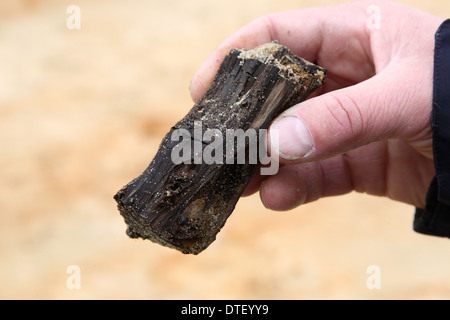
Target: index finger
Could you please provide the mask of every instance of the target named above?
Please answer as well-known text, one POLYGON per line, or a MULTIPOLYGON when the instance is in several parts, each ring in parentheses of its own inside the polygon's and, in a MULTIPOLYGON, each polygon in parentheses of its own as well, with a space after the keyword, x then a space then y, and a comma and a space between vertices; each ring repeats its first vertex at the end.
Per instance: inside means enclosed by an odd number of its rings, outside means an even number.
POLYGON ((341 52, 345 49, 346 41, 339 41, 343 38, 351 39, 355 32, 359 33, 364 32, 365 11, 355 5, 344 8, 347 4, 333 7, 317 7, 277 13, 263 16, 251 22, 220 44, 217 48, 201 66, 191 80, 190 91, 192 99, 196 101, 203 95, 211 83, 223 59, 233 48, 244 49, 252 49, 259 45, 275 40, 288 48, 294 53, 314 63, 318 63, 319 53, 325 51, 341 52), (333 43, 331 47, 323 47, 326 38, 330 41, 330 36, 333 43))

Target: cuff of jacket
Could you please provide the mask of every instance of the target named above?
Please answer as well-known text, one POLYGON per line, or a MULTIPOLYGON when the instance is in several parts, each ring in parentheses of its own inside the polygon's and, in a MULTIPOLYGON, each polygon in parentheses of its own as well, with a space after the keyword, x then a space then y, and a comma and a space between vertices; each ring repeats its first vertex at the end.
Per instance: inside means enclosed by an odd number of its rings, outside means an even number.
POLYGON ((425 234, 444 237, 450 237, 450 19, 443 22, 437 31, 435 37, 434 70, 433 106, 431 124, 433 132, 433 152, 436 175, 432 181, 427 194, 425 209, 416 208, 416 212, 413 227, 415 231, 425 234))
POLYGON ((435 176, 431 184, 427 194, 426 205, 425 209, 416 208, 413 228, 417 232, 429 235, 445 237, 450 237, 450 206, 438 200, 438 181, 435 176))

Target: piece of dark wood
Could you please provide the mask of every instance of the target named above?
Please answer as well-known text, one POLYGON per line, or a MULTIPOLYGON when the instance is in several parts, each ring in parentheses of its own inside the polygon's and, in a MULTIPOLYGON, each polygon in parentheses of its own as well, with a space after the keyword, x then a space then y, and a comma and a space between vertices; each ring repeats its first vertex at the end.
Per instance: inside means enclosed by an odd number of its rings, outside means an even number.
POLYGON ((292 54, 287 48, 272 41, 253 50, 232 50, 224 59, 209 89, 195 104, 186 116, 176 124, 163 139, 155 157, 143 173, 121 189, 114 197, 118 204, 118 208, 128 226, 127 233, 131 238, 149 239, 162 245, 174 248, 184 253, 198 254, 211 244, 233 210, 242 193, 260 164, 249 160, 249 141, 245 141, 246 162, 239 164, 237 160, 238 146, 236 141, 233 151, 223 150, 223 161, 209 164, 202 161, 201 154, 208 145, 203 136, 209 130, 214 129, 215 134, 222 133, 223 141, 217 140, 226 149, 226 129, 267 129, 272 120, 284 110, 304 100, 316 89, 322 85, 326 74, 326 70, 292 54), (179 153, 181 158, 174 160, 174 149, 179 148, 183 136, 177 135, 178 139, 173 139, 172 134, 181 130, 192 138, 191 154, 179 153))

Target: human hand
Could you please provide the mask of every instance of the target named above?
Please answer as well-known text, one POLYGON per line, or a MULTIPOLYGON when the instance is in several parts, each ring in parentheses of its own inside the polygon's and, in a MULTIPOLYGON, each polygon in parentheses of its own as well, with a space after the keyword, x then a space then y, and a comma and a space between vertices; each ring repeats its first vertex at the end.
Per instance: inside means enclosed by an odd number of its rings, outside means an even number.
POLYGON ((279 143, 274 148, 279 150, 280 161, 284 164, 274 176, 254 176, 244 195, 252 194, 259 189, 262 202, 267 207, 274 210, 288 210, 302 204, 327 196, 344 194, 354 190, 360 192, 387 197, 423 208, 427 189, 434 173, 430 119, 432 106, 434 34, 443 20, 439 18, 404 5, 385 1, 358 1, 336 6, 303 9, 264 16, 252 22, 224 41, 204 63, 192 79, 190 90, 192 98, 196 100, 204 93, 211 82, 224 56, 233 48, 249 49, 276 39, 296 54, 327 69, 327 78, 324 86, 309 99, 287 110, 274 121, 268 131, 279 129, 279 143))

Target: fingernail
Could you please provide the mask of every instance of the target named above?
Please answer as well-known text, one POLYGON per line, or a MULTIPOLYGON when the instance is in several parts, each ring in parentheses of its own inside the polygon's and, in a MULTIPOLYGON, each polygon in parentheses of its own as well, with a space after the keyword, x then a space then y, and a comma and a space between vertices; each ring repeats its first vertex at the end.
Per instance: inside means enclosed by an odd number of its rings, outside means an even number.
POLYGON ((314 151, 314 143, 311 134, 305 124, 300 118, 293 116, 284 116, 274 122, 271 126, 269 132, 272 151, 273 150, 278 153, 280 157, 289 160, 294 160, 306 157, 314 151), (270 133, 277 129, 278 134, 272 134, 270 133))

